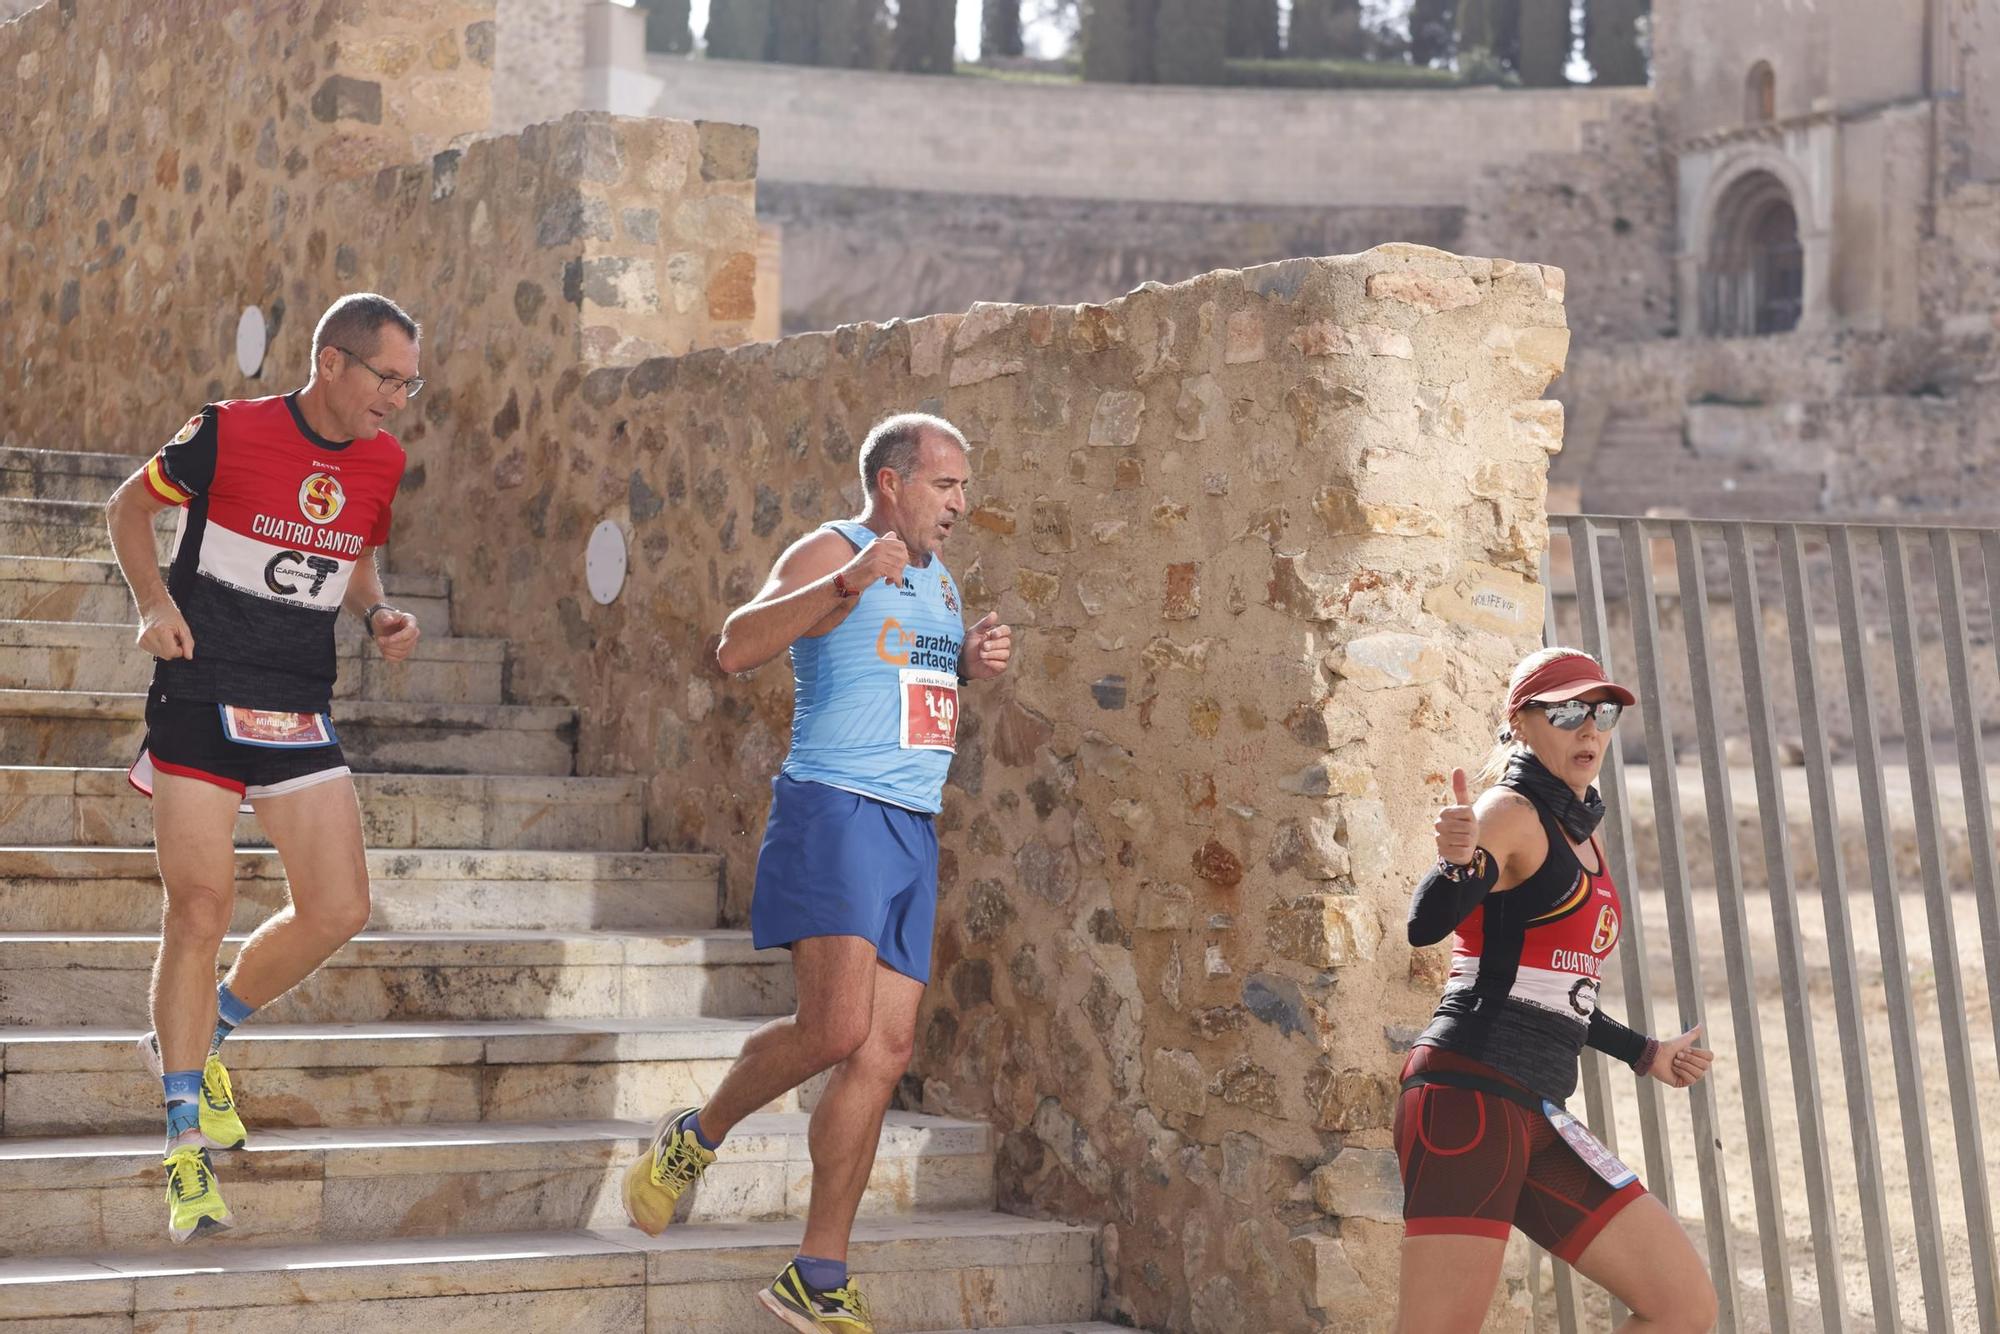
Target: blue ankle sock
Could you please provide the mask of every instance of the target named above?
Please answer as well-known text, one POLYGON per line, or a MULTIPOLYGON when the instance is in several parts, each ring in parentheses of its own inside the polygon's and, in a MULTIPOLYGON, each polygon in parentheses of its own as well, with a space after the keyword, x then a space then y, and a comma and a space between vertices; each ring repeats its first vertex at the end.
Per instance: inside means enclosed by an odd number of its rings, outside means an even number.
POLYGON ((166 1108, 167 1138, 170 1143, 180 1136, 198 1128, 199 1120, 199 1102, 204 1074, 201 1070, 167 1072, 161 1077, 166 1108))
POLYGON ((713 1153, 719 1148, 721 1140, 711 1140, 701 1128, 698 1117, 698 1108, 688 1114, 685 1123, 686 1128, 691 1129, 700 1146, 707 1151, 713 1153))
POLYGON ((847 1282, 848 1268, 846 1262, 812 1257, 801 1254, 795 1257, 794 1264, 802 1278, 813 1289, 824 1292, 839 1288, 847 1282))
POLYGON ((218 984, 218 1017, 211 1044, 210 1055, 218 1052, 223 1042, 235 1028, 247 1020, 255 1011, 255 1007, 250 1006, 235 995, 226 984, 218 984))

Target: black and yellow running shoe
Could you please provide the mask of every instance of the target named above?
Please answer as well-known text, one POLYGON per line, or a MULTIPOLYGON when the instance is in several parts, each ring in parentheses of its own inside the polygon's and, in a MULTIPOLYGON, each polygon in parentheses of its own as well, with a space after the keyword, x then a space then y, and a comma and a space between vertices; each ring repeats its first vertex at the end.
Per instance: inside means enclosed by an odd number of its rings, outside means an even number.
POLYGON ((670 1224, 678 1200, 716 1159, 716 1154, 702 1146, 692 1128, 696 1108, 674 1109, 661 1119, 645 1154, 628 1168, 623 1179, 622 1196, 629 1220, 640 1230, 656 1237, 670 1224))
POLYGON ((232 1224, 231 1214, 220 1193, 207 1150, 192 1143, 170 1150, 163 1163, 167 1173, 166 1197, 169 1208, 169 1234, 174 1243, 184 1242, 199 1232, 225 1229, 232 1224))
POLYGON ((803 1279, 795 1262, 787 1265, 771 1286, 758 1293, 758 1301, 761 1306, 800 1334, 815 1334, 819 1331, 836 1331, 840 1334, 872 1334, 875 1328, 865 1300, 851 1279, 839 1288, 824 1290, 814 1288, 803 1279))
MULTIPOLYGON (((211 1053, 204 1063, 201 1097, 198 1106, 201 1134, 209 1147, 223 1150, 243 1148, 247 1142, 247 1130, 234 1104, 233 1089, 228 1072, 217 1054, 211 1053)), ((156 1034, 149 1032, 140 1039, 138 1047, 143 1060, 156 1079, 162 1076, 163 1063, 156 1034)))

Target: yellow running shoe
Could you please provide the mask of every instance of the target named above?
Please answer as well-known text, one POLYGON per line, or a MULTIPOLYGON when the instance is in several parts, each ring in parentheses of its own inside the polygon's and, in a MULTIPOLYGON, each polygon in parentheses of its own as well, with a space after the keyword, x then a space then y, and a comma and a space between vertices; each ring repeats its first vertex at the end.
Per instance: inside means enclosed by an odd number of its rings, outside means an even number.
POLYGON ((236 1109, 229 1075, 218 1055, 211 1053, 205 1062, 199 1113, 201 1133, 211 1146, 223 1149, 243 1148, 247 1142, 247 1130, 236 1109))
POLYGON ((171 1150, 163 1162, 167 1172, 167 1201, 169 1208, 169 1232, 173 1241, 180 1243, 205 1230, 219 1230, 231 1226, 231 1215, 221 1196, 206 1149, 190 1144, 171 1150))
MULTIPOLYGON (((203 1071, 202 1097, 198 1108, 202 1135, 209 1147, 217 1149, 235 1149, 244 1147, 247 1142, 247 1131, 235 1107, 230 1078, 218 1055, 211 1053, 206 1060, 203 1071)), ((156 1079, 162 1077, 163 1063, 156 1033, 148 1032, 136 1045, 144 1063, 156 1079)))
POLYGON ((866 1302, 851 1279, 841 1287, 824 1291, 813 1288, 800 1276, 795 1262, 787 1265, 770 1287, 758 1293, 759 1304, 789 1327, 803 1334, 815 1334, 819 1331, 837 1331, 841 1334, 873 1334, 874 1326, 866 1302))
POLYGON ((669 1225, 680 1197, 716 1159, 716 1154, 702 1147, 691 1127, 697 1108, 690 1107, 673 1110, 661 1119, 645 1154, 625 1171, 622 1190, 626 1212, 633 1225, 647 1234, 657 1236, 669 1225))

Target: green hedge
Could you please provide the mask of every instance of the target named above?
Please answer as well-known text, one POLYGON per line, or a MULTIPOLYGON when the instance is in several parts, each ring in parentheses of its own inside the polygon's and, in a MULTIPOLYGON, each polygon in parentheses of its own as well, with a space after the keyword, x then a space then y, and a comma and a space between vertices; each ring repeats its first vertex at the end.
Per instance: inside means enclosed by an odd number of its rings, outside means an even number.
POLYGON ((1278 60, 1232 59, 1225 62, 1225 84, 1236 86, 1307 89, 1437 89, 1463 86, 1459 75, 1454 71, 1399 63, 1352 60, 1278 60))

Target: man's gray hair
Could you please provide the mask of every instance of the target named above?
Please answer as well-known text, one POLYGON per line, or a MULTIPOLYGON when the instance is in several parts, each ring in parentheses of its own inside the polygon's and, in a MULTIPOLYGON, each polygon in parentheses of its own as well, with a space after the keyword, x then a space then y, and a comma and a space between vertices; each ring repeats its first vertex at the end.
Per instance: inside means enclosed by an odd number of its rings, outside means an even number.
POLYGON ((392 324, 399 328, 413 341, 420 340, 421 330, 418 322, 389 297, 370 292, 355 292, 340 297, 327 308, 315 328, 312 355, 315 368, 323 349, 330 346, 344 349, 351 355, 366 357, 374 355, 379 343, 379 332, 383 326, 392 324))
POLYGON ((959 429, 940 417, 920 412, 907 412, 886 418, 871 429, 860 450, 859 465, 865 488, 873 492, 880 473, 885 467, 907 481, 915 469, 924 435, 933 433, 942 436, 967 453, 970 447, 959 429))

